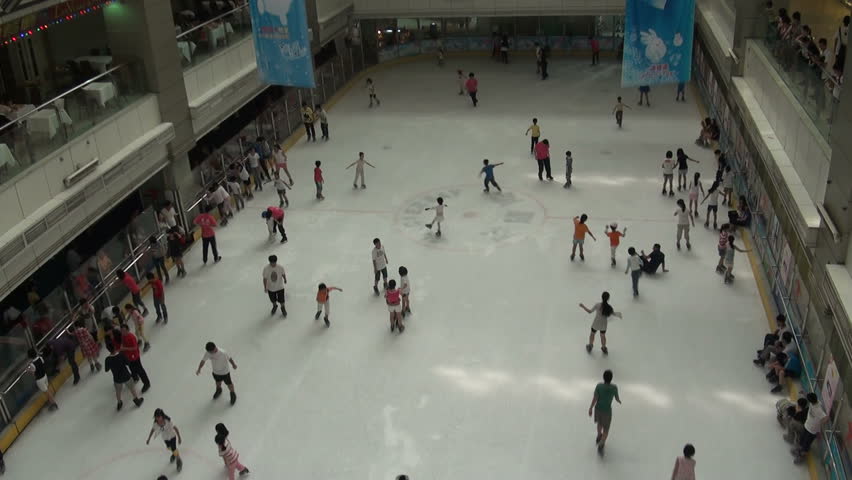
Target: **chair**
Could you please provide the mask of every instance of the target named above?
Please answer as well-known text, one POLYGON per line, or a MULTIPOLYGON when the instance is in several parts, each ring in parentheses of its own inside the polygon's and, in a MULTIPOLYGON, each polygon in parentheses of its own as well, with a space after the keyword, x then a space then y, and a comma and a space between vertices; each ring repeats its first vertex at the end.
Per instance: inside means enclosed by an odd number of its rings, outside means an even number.
MULTIPOLYGON (((54 101, 52 105, 56 111, 59 118, 61 124, 65 127, 71 127, 73 131, 73 121, 68 113, 65 108, 65 98, 61 98, 54 101)), ((66 132, 66 138, 67 136, 67 130, 66 132)))

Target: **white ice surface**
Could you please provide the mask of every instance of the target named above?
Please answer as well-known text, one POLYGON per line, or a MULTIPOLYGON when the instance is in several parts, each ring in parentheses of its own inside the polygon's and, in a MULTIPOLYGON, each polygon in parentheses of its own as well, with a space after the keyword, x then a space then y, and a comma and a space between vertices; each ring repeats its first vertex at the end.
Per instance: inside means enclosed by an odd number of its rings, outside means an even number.
POLYGON ((674 459, 688 441, 696 446, 699 479, 803 479, 807 471, 793 466, 777 425, 769 386, 750 360, 768 325, 746 255, 737 254, 736 283, 728 287, 714 271, 717 235, 699 226, 693 230, 693 251, 675 251, 674 200, 660 196, 660 163, 665 151, 680 146, 702 163, 689 165, 708 179, 715 169, 711 152, 693 146, 700 115, 694 102, 674 103, 674 88, 653 88, 651 109, 636 107, 636 91, 619 89, 619 67, 612 63, 590 68, 585 61, 555 59, 548 82, 535 81, 531 58, 505 67, 483 59, 451 58, 444 70, 425 62, 394 67, 374 74, 381 108, 367 109, 367 93, 359 84, 330 111, 332 142, 296 145, 288 154, 296 182, 286 220, 289 244, 268 243, 260 209, 276 202, 269 187, 217 235, 223 262, 202 267, 198 246, 185 257, 190 276, 167 285, 168 327, 147 325, 153 348, 142 357, 153 383, 141 411, 126 400, 125 410, 116 414, 110 375, 84 373, 80 385, 61 389, 58 413, 42 412, 7 454, 9 479, 153 479, 162 473, 185 480, 224 478, 213 442, 213 424, 227 423, 234 444, 256 479, 388 479, 405 472, 414 480, 487 479, 668 479, 674 459), (383 239, 393 274, 400 264, 410 269, 413 315, 403 336, 389 334, 386 306, 372 294, 370 251, 375 236, 383 239), (603 460, 596 456, 593 425, 586 412, 595 386, 606 368, 613 369, 624 405, 615 405, 612 434, 603 460), (231 408, 225 396, 213 402, 209 364, 199 378, 193 373, 209 339, 231 352, 240 368, 233 373, 240 400, 231 408), (641 280, 639 300, 633 300, 624 267, 627 246, 649 249, 654 242, 662 242, 671 273, 641 280), (606 289, 625 319, 610 322, 608 358, 584 350, 592 318, 577 303, 594 304, 606 289), (184 472, 175 475, 160 440, 144 443, 155 407, 165 408, 183 434, 184 472), (271 317, 259 274, 271 253, 277 254, 288 271, 288 318, 271 317), (551 140, 555 183, 539 183, 524 133, 532 116, 539 117, 544 138, 551 140), (589 240, 585 263, 569 261, 572 216, 586 212, 597 243, 589 240), (320 281, 345 289, 333 294, 332 329, 313 321, 315 290, 320 281), (454 69, 474 69, 480 79, 480 108, 472 109, 466 96, 458 96, 454 69), (448 201, 443 239, 436 239, 423 227, 432 214, 421 210, 442 193, 448 201), (485 157, 504 164, 495 171, 505 194, 483 195, 477 174, 485 157), (612 269, 604 225, 614 220, 629 230, 612 269), (367 190, 352 190, 353 170, 344 170, 360 150, 367 154, 367 190), (313 161, 323 160, 326 201, 314 201, 313 161), (610 110, 619 93, 634 108, 625 112, 625 129, 618 131, 610 110), (574 188, 562 189, 564 150, 574 151, 574 188))

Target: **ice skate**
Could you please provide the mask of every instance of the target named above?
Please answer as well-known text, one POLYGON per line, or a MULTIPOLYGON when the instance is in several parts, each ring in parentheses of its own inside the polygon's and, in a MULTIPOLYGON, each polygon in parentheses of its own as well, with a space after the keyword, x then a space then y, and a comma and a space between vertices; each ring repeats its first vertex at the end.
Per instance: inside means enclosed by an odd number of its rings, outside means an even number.
POLYGON ((315 315, 315 322, 317 319, 318 321, 321 314, 321 311, 317 311, 315 315))
POLYGON ((593 345, 591 344, 587 344, 585 348, 588 353, 592 353, 591 352, 593 348, 593 345))

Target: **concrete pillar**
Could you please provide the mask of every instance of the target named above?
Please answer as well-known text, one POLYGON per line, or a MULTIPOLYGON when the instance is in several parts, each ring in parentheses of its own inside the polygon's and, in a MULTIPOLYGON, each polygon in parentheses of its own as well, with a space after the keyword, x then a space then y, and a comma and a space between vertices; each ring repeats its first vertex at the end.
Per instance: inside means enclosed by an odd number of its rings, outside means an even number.
POLYGON ((746 40, 750 38, 762 37, 766 35, 768 23, 768 18, 765 11, 765 2, 750 0, 735 0, 735 17, 733 47, 733 51, 740 61, 732 66, 732 76, 743 76, 745 53, 746 40))
POLYGON ((168 187, 177 190, 192 180, 189 164, 186 154, 195 144, 194 136, 177 44, 170 0, 124 0, 106 7, 104 11, 108 43, 115 58, 133 60, 139 63, 149 91, 157 94, 162 120, 173 124, 177 136, 169 145, 171 164, 165 175, 168 187))

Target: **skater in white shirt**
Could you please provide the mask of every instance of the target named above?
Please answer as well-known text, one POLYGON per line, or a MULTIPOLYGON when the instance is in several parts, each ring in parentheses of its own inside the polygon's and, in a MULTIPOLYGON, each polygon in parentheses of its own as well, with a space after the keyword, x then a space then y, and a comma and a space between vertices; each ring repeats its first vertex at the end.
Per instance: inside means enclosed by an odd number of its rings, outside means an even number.
POLYGON ((383 285, 386 290, 387 288, 387 276, 388 278, 387 269, 388 260, 384 249, 379 238, 373 239, 374 248, 372 251, 372 262, 374 270, 374 288, 373 288, 375 295, 379 296, 378 283, 380 276, 383 280, 383 285))
POLYGON ((345 168, 348 169, 355 165, 356 169, 355 177, 353 183, 353 188, 358 188, 358 181, 360 177, 360 184, 362 189, 366 189, 364 178, 364 165, 367 165, 375 169, 375 166, 366 161, 364 157, 364 152, 359 152, 359 156, 357 160, 345 168))
POLYGON ((425 211, 434 210, 435 212, 435 216, 431 222, 425 225, 428 229, 432 229, 433 225, 437 225, 436 236, 440 237, 442 234, 441 228, 441 224, 444 219, 444 201, 442 197, 438 197, 436 206, 425 208, 425 211))
POLYGON ((218 398, 222 392, 221 386, 223 381, 230 391, 230 401, 231 405, 235 404, 237 398, 234 386, 231 378, 229 365, 236 370, 237 366, 233 359, 224 350, 220 349, 212 342, 206 342, 205 349, 206 352, 197 369, 196 375, 199 375, 206 361, 211 360, 213 376, 216 385, 216 389, 213 396, 214 400, 218 398))
POLYGON ((402 298, 402 315, 404 318, 406 314, 411 314, 410 303, 410 283, 408 277, 408 271, 406 267, 400 266, 398 270, 400 277, 400 290, 402 298))
POLYGON ((152 437, 159 435, 164 442, 167 449, 171 452, 170 463, 176 463, 177 472, 181 472, 183 464, 177 445, 183 443, 179 429, 173 423, 170 417, 164 413, 163 409, 157 408, 154 413, 154 421, 145 445, 148 445, 152 437))

